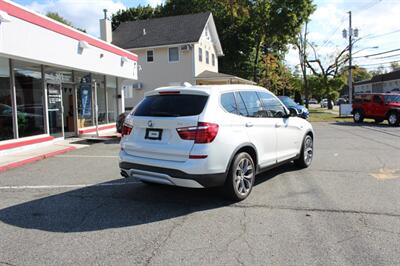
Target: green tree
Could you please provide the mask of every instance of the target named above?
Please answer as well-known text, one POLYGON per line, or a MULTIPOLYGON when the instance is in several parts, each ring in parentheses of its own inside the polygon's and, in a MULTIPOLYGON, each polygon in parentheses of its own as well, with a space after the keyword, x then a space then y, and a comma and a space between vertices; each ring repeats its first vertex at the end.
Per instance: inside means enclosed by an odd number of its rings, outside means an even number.
POLYGON ((122 22, 126 21, 159 17, 180 15, 210 11, 213 13, 214 18, 225 55, 219 61, 219 65, 220 71, 246 78, 252 78, 257 81, 261 73, 261 69, 265 69, 262 60, 264 53, 270 49, 275 54, 280 53, 279 59, 281 60, 288 44, 294 39, 293 36, 300 30, 302 25, 315 8, 311 0, 299 0, 295 1, 291 0, 233 0, 167 0, 164 4, 153 8, 148 6, 144 7, 131 8, 117 12, 113 17, 113 25, 114 29, 122 22))
POLYGON ((64 18, 56 12, 48 12, 47 11, 46 16, 50 18, 66 25, 74 28, 83 32, 87 32, 85 31, 87 30, 75 27, 74 27, 72 23, 64 18))

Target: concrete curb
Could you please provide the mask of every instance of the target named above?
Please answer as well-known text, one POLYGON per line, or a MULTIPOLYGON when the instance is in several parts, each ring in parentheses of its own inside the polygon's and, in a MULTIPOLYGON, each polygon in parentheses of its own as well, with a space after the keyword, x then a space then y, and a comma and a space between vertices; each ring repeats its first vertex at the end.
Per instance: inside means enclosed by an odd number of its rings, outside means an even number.
POLYGON ((61 150, 59 150, 36 156, 30 158, 15 162, 0 166, 0 173, 3 172, 29 164, 35 162, 59 155, 64 154, 70 151, 76 150, 76 148, 74 147, 68 147, 61 150))

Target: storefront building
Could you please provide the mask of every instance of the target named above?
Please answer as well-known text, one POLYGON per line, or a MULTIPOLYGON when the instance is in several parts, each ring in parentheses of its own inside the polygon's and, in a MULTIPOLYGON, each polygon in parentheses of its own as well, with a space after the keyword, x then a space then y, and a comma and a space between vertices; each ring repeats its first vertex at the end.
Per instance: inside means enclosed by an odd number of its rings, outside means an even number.
POLYGON ((124 109, 124 88, 136 82, 137 78, 137 56, 134 54, 31 11, 9 1, 0 0, 0 147, 14 147, 13 143, 30 143, 36 139, 49 139, 80 135, 101 130, 114 128, 117 117, 124 109))

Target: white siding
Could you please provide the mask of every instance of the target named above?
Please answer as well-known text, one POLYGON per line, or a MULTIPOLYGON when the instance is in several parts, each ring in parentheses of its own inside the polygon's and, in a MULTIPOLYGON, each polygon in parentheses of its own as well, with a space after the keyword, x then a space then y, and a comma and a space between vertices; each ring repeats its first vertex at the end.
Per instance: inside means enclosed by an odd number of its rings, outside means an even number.
POLYGON ((195 44, 194 53, 195 51, 195 76, 199 75, 201 73, 206 70, 214 72, 218 72, 218 59, 212 38, 210 33, 209 32, 207 33, 208 29, 208 25, 206 26, 204 30, 200 39, 199 43, 195 44), (201 63, 199 60, 199 47, 202 48, 203 55, 203 59, 201 63), (206 51, 210 52, 209 53, 209 64, 206 63, 206 51), (215 66, 212 65, 212 57, 213 53, 215 57, 215 66))
POLYGON ((147 49, 133 49, 131 51, 137 54, 139 58, 138 64, 141 69, 138 74, 140 83, 142 83, 142 89, 134 89, 133 98, 127 98, 126 103, 127 107, 132 107, 142 100, 144 93, 159 87, 180 84, 184 82, 188 82, 192 84, 195 84, 194 76, 193 49, 185 51, 181 50, 180 46, 170 46, 173 47, 179 47, 180 50, 179 55, 179 62, 169 62, 169 55, 168 53, 169 47, 151 48, 154 52, 154 62, 147 62, 147 49))

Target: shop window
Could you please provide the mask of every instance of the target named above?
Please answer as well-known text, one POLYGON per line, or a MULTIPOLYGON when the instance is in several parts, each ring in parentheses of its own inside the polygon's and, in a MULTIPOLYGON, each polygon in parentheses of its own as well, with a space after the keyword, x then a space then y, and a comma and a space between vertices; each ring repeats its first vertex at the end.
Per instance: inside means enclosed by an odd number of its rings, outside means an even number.
POLYGON ((77 91, 78 113, 78 127, 81 128, 95 125, 94 124, 93 119, 93 103, 92 78, 90 73, 75 72, 75 78, 77 85, 77 91))
POLYGON ((108 123, 107 122, 107 100, 105 82, 105 76, 101 75, 93 75, 93 81, 96 82, 97 91, 97 95, 98 115, 98 123, 99 125, 108 123))
POLYGON ((5 140, 11 139, 14 137, 13 128, 13 114, 11 100, 10 78, 9 73, 10 73, 9 64, 9 59, 0 57, 0 141, 5 140))
POLYGON ((107 94, 108 108, 108 121, 109 123, 116 122, 118 114, 118 110, 117 83, 116 77, 107 76, 106 79, 107 94))
POLYGON ((19 137, 25 137, 37 135, 45 133, 44 112, 43 82, 40 65, 16 61, 14 62, 14 69, 16 94, 18 117, 18 127, 19 137))

